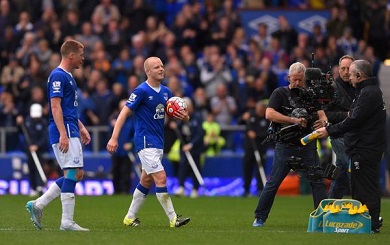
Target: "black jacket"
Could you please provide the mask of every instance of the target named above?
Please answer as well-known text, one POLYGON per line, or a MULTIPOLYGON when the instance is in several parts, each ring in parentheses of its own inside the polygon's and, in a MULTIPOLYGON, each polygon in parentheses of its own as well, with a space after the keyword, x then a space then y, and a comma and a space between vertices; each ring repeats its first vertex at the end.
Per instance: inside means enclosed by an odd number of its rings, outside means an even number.
POLYGON ((369 158, 371 156, 378 157, 378 155, 383 153, 385 146, 385 135, 386 113, 386 109, 383 97, 376 78, 371 78, 362 82, 357 85, 356 97, 351 106, 350 112, 348 117, 340 123, 326 127, 330 136, 336 137, 344 134, 346 152, 349 156, 359 153, 369 158))
POLYGON ((200 155, 204 150, 204 146, 203 139, 205 134, 204 130, 202 126, 203 120, 200 114, 196 112, 194 112, 191 116, 191 118, 189 122, 179 122, 178 124, 178 128, 181 134, 183 141, 180 147, 182 147, 183 143, 186 144, 190 143, 194 145, 190 151, 190 153, 196 155, 200 155))
POLYGON ((336 93, 334 101, 324 110, 328 119, 329 123, 334 124, 338 123, 344 120, 348 115, 348 111, 350 110, 355 94, 356 90, 352 86, 351 84, 344 81, 339 77, 335 79, 335 87, 336 93))
MULTIPOLYGON (((29 135, 28 135, 31 141, 32 146, 33 145, 37 145, 38 147, 38 152, 46 152, 48 149, 48 124, 46 118, 32 119, 30 116, 26 117, 25 122, 26 129, 29 135)), ((28 146, 26 144, 26 150, 28 150, 28 146)))
POLYGON ((246 121, 245 140, 244 139, 245 148, 252 148, 253 146, 251 140, 248 135, 247 132, 251 130, 255 131, 256 135, 256 137, 254 140, 255 145, 256 143, 257 148, 262 147, 262 143, 265 139, 267 136, 269 124, 269 121, 264 117, 259 117, 256 113, 255 111, 251 110, 250 113, 250 118, 246 121))

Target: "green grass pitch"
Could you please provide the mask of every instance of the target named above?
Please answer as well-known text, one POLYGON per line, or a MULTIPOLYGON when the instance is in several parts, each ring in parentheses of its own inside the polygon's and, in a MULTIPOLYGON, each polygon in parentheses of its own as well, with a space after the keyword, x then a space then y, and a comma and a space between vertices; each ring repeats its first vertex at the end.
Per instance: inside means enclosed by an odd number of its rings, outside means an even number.
POLYGON ((59 199, 55 200, 45 209, 42 221, 43 230, 37 230, 30 221, 28 213, 25 209, 25 204, 30 198, 26 196, 0 196, 0 244, 7 244, 92 244, 96 245, 105 244, 165 244, 169 245, 178 244, 237 244, 241 245, 254 244, 390 244, 390 199, 382 199, 382 216, 385 222, 380 234, 338 234, 306 233, 309 214, 313 209, 311 196, 277 196, 265 227, 259 228, 252 227, 254 209, 257 203, 258 198, 222 197, 201 197, 196 199, 172 197, 176 213, 191 217, 191 221, 188 225, 178 228, 169 228, 169 223, 162 208, 153 194, 148 197, 138 216, 141 221, 141 227, 126 227, 121 223, 131 201, 131 195, 89 197, 91 196, 76 196, 76 203, 75 220, 79 224, 92 230, 88 232, 71 232, 59 230, 61 215, 61 205, 59 199))

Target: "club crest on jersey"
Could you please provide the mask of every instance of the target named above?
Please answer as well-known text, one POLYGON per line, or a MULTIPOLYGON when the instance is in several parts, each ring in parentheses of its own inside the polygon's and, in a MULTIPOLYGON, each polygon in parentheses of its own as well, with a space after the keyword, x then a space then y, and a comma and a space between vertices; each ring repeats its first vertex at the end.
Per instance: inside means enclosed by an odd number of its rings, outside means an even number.
POLYGON ((132 93, 129 98, 128 101, 130 103, 134 102, 137 96, 136 94, 132 93))
POLYGON ((61 81, 54 81, 52 84, 53 93, 60 93, 61 85, 61 81))
POLYGON ((80 160, 79 157, 74 157, 73 163, 74 162, 75 164, 79 164, 80 160))
POLYGON ((168 99, 168 95, 169 94, 165 93, 162 95, 164 96, 164 100, 167 101, 168 99))

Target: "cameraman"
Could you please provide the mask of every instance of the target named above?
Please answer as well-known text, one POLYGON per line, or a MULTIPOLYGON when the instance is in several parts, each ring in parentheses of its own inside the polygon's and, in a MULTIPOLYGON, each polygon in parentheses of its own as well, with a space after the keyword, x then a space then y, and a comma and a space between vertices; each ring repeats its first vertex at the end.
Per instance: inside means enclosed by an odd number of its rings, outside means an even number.
MULTIPOLYGON (((284 179, 289 173, 291 168, 286 164, 288 159, 293 156, 302 158, 302 163, 306 166, 316 166, 320 164, 315 141, 303 146, 299 143, 300 135, 294 141, 288 142, 277 140, 270 179, 266 184, 261 194, 255 213, 255 219, 252 226, 259 227, 263 226, 273 205, 274 199, 278 189, 284 179)), ((298 124, 299 133, 303 135, 311 132, 313 127, 316 129, 326 125, 327 121, 325 113, 321 110, 314 112, 319 120, 309 121, 303 117, 292 117, 293 108, 290 103, 291 99, 291 88, 305 88, 305 74, 306 68, 302 63, 296 62, 290 66, 288 78, 289 86, 281 87, 277 88, 272 94, 269 100, 268 108, 266 110, 266 118, 273 123, 282 126, 298 124)), ((326 187, 322 178, 319 180, 308 179, 312 188, 314 207, 316 208, 323 199, 327 198, 326 187)))
POLYGON ((353 86, 357 89, 355 99, 352 104, 347 118, 340 123, 321 128, 317 130, 320 138, 324 138, 329 135, 332 137, 344 136, 346 152, 351 160, 351 190, 352 198, 358 200, 363 204, 367 205, 372 222, 371 227, 373 233, 379 233, 382 224, 379 217, 381 206, 381 194, 379 182, 379 171, 380 163, 385 147, 385 140, 386 108, 377 78, 372 77, 372 66, 367 60, 356 60, 349 66, 349 77, 353 86))
MULTIPOLYGON (((354 60, 353 56, 345 55, 339 59, 339 76, 335 80, 336 98, 325 111, 325 112, 330 124, 336 124, 344 120, 348 116, 348 112, 355 96, 355 90, 350 82, 349 75, 349 67, 354 60)), ((339 199, 349 192, 350 188, 350 177, 348 172, 349 158, 345 152, 344 139, 343 135, 339 137, 330 137, 332 148, 336 155, 336 166, 339 168, 340 172, 339 176, 332 180, 329 191, 328 198, 334 198, 339 199)))

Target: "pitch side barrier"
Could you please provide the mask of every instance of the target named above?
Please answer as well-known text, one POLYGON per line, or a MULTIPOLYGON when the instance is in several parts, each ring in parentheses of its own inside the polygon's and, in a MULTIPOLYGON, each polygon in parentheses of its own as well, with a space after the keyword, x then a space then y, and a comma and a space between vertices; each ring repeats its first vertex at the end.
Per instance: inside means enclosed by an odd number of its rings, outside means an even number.
MULTIPOLYGON (((243 155, 231 153, 223 156, 213 157, 206 157, 203 164, 202 173, 205 183, 199 190, 199 195, 210 196, 239 196, 243 194, 242 167, 242 161, 243 155)), ((111 167, 111 155, 107 153, 92 153, 86 152, 84 155, 84 178, 81 182, 77 184, 76 193, 80 195, 109 195, 113 194, 112 177, 110 173, 111 167)), ((4 195, 8 194, 15 195, 29 195, 29 188, 27 158, 23 152, 13 152, 15 153, 0 154, 0 195, 4 195)), ((178 180, 174 173, 173 166, 171 162, 164 157, 163 164, 168 176, 167 187, 172 194, 179 186, 178 180)), ((132 172, 132 188, 128 193, 132 193, 139 180, 136 174, 132 172)), ((185 187, 190 191, 192 187, 192 181, 189 177, 186 181, 185 187)), ((45 160, 54 160, 54 154, 45 154, 45 160)), ((254 178, 252 185, 253 195, 256 191, 256 182, 254 178)), ((55 180, 48 178, 48 186, 55 180)))
MULTIPOLYGON (((106 151, 105 146, 108 141, 111 132, 109 126, 86 126, 91 135, 91 143, 84 147, 84 152, 88 151, 94 153, 100 153, 106 151)), ((21 133, 17 127, 0 127, 0 155, 9 152, 9 145, 7 148, 7 142, 11 139, 18 139, 18 143, 16 149, 12 149, 12 151, 23 151, 23 146, 25 143, 21 133)), ((233 139, 232 145, 233 144, 231 151, 238 151, 242 150, 243 146, 243 134, 245 129, 245 125, 226 125, 221 127, 221 132, 231 132, 233 139)), ((48 151, 51 151, 51 147, 49 144, 47 147, 48 151)))

